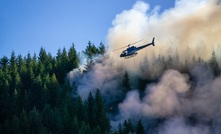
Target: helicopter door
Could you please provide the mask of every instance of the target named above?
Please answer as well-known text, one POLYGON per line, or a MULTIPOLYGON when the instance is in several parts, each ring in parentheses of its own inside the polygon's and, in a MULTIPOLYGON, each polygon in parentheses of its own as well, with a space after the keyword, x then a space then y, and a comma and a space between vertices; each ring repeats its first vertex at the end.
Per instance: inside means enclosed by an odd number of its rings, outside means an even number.
POLYGON ((123 55, 127 56, 128 55, 128 51, 126 49, 124 52, 123 50, 123 55))

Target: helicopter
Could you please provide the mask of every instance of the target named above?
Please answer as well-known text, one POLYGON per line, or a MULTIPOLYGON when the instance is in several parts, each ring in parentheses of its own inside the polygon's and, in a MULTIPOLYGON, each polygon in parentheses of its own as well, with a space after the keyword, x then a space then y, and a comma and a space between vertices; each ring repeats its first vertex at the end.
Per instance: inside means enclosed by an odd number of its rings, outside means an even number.
POLYGON ((121 59, 123 56, 125 59, 133 57, 137 55, 138 54, 137 50, 138 51, 146 47, 151 45, 155 46, 155 45, 154 41, 155 37, 153 37, 152 42, 138 47, 134 46, 130 46, 137 43, 143 40, 138 41, 123 47, 119 48, 113 51, 116 51, 122 49, 126 47, 129 47, 125 50, 121 52, 123 53, 120 54, 121 59))

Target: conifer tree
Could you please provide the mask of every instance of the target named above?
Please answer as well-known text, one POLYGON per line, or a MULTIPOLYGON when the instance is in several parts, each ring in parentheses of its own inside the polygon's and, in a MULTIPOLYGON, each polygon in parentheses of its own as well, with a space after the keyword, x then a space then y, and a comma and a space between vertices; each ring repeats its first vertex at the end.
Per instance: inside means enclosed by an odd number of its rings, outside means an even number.
POLYGON ((101 42, 99 46, 99 54, 104 54, 106 52, 104 44, 101 42))
POLYGON ((82 100, 80 96, 78 96, 75 103, 75 108, 77 109, 75 109, 77 117, 79 122, 84 121, 85 121, 85 117, 86 115, 84 107, 82 100))
POLYGON ((79 125, 80 127, 79 122, 76 116, 75 115, 71 122, 71 128, 70 133, 78 133, 79 125))
POLYGON ((41 127, 41 117, 38 111, 39 110, 36 110, 35 106, 29 114, 29 118, 30 128, 30 133, 34 134, 38 134, 41 127))
POLYGON ((40 49, 38 60, 44 64, 45 64, 45 63, 47 60, 47 54, 44 48, 42 46, 40 49))
POLYGON ((30 133, 29 122, 27 114, 25 110, 22 110, 22 111, 19 118, 20 118, 20 129, 22 132, 22 134, 29 134, 30 133))
POLYGON ((77 53, 75 49, 75 48, 74 44, 71 45, 73 46, 69 49, 68 54, 69 63, 68 68, 69 71, 75 68, 78 68, 79 61, 77 53))
POLYGON ((145 131, 142 123, 140 119, 137 124, 136 130, 136 134, 145 134, 145 131))
POLYGON ((8 57, 4 56, 3 55, 3 59, 2 57, 0 61, 0 66, 3 70, 5 73, 7 68, 8 70, 8 66, 9 62, 8 64, 9 60, 8 57))
POLYGON ((88 72, 92 70, 92 66, 93 67, 95 63, 94 63, 93 59, 87 58, 85 67, 83 68, 85 68, 84 72, 88 72))
POLYGON ((95 103, 94 102, 94 98, 91 92, 90 92, 87 99, 87 116, 88 122, 91 128, 94 128, 96 126, 95 119, 95 114, 94 107, 95 103))
POLYGON ((216 58, 215 52, 213 49, 212 54, 212 55, 210 59, 209 63, 213 70, 214 75, 217 76, 220 74, 220 68, 216 58))
POLYGON ((129 81, 129 77, 127 72, 126 70, 123 78, 123 83, 122 81, 123 87, 125 89, 123 89, 125 93, 126 93, 131 90, 130 82, 129 81))
POLYGON ((50 79, 49 93, 50 97, 50 101, 49 101, 52 107, 59 106, 59 101, 60 103, 59 97, 60 91, 59 93, 60 85, 57 79, 55 74, 52 74, 51 78, 50 79))
POLYGON ((128 128, 129 132, 133 133, 134 132, 133 125, 129 117, 128 122, 128 128))
POLYGON ((133 133, 133 124, 132 124, 130 119, 129 118, 127 122, 127 120, 124 121, 123 126, 123 132, 124 134, 133 133))
POLYGON ((118 133, 121 134, 123 134, 123 130, 122 125, 120 122, 118 128, 118 133))
POLYGON ((22 134, 22 131, 20 129, 20 125, 21 123, 19 119, 16 115, 14 115, 11 121, 11 127, 12 133, 16 134, 14 133, 18 134, 22 134))
POLYGON ((101 131, 104 132, 109 132, 110 130, 110 125, 109 120, 106 115, 104 106, 102 97, 99 89, 96 90, 95 99, 96 106, 95 109, 96 107, 95 111, 96 115, 95 113, 97 125, 100 126, 101 131))

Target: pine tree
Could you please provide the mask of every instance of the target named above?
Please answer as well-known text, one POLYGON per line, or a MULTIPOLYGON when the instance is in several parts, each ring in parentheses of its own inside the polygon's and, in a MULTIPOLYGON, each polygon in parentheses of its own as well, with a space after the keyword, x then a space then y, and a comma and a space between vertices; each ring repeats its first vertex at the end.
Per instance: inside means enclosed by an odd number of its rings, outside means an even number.
POLYGON ((123 124, 123 134, 128 134, 129 133, 128 124, 127 120, 125 120, 123 124))
POLYGON ((95 64, 93 60, 89 58, 87 58, 85 67, 83 68, 85 68, 84 71, 84 72, 88 72, 91 71, 94 65, 95 64))
POLYGON ((99 46, 99 54, 104 54, 106 52, 104 44, 101 42, 99 46))
POLYGON ((78 133, 79 125, 80 127, 78 120, 76 116, 75 115, 71 122, 71 128, 70 133, 74 133, 72 134, 77 133, 78 133))
MULTIPOLYGON (((86 47, 85 51, 82 52, 87 56, 87 58, 92 59, 94 55, 99 54, 99 50, 96 48, 94 44, 91 43, 89 40, 88 45, 86 47)), ((102 49, 102 48, 101 49, 102 49)), ((103 50, 102 51, 103 51, 103 50)))
POLYGON ((98 126, 94 128, 92 133, 95 134, 106 134, 104 132, 106 131, 102 131, 99 126, 98 126))
POLYGON ((61 117, 62 121, 62 133, 64 133, 69 134, 71 130, 71 120, 69 112, 67 106, 65 105, 62 110, 61 113, 62 113, 61 117))
POLYGON ((75 109, 77 117, 79 121, 79 122, 84 121, 85 121, 85 115, 86 115, 84 107, 82 100, 80 96, 78 96, 75 102, 75 109))
POLYGON ((211 58, 209 62, 209 63, 213 70, 214 75, 217 76, 220 74, 220 67, 219 67, 216 57, 215 52, 213 49, 211 58))
POLYGON ((47 60, 47 54, 44 48, 42 46, 39 53, 39 55, 38 60, 44 64, 45 64, 45 63, 47 60))
POLYGON ((66 49, 64 47, 62 53, 60 52, 61 50, 59 49, 57 54, 57 58, 56 71, 55 73, 60 84, 63 84, 65 80, 66 74, 71 70, 68 70, 68 62, 69 60, 66 49))
POLYGON ((3 70, 5 73, 7 68, 8 70, 8 64, 9 60, 5 55, 2 59, 1 57, 0 64, 0 66, 3 70))
POLYGON ((49 98, 49 102, 53 108, 57 106, 59 106, 60 100, 59 101, 60 96, 59 98, 60 90, 59 92, 60 86, 60 85, 57 79, 55 74, 52 74, 51 79, 50 77, 49 92, 50 97, 49 98))
POLYGON ((49 127, 50 125, 49 129, 51 132, 52 133, 62 133, 62 126, 63 128, 62 117, 63 113, 61 112, 56 108, 52 109, 51 108, 49 115, 48 114, 49 119, 48 120, 50 124, 49 127))
POLYGON ((133 125, 130 120, 129 118, 127 122, 127 120, 124 121, 123 126, 123 132, 124 134, 133 133, 133 125))
POLYGON ((140 119, 137 124, 136 133, 137 134, 145 134, 145 131, 142 123, 140 119))
POLYGON ((74 44, 71 45, 73 46, 69 49, 68 54, 69 63, 68 67, 68 71, 70 71, 75 68, 78 68, 79 62, 78 56, 76 51, 75 48, 74 44))
POLYGON ((22 110, 22 111, 19 118, 20 118, 20 123, 21 121, 20 126, 20 128, 22 132, 22 134, 29 134, 30 133, 29 122, 27 114, 25 110, 22 110))
POLYGON ((197 61, 196 57, 194 55, 192 58, 191 65, 192 67, 196 65, 197 61))
POLYGON ((78 131, 78 134, 92 134, 92 130, 88 124, 84 122, 82 122, 78 131))
POLYGON ((31 84, 32 86, 35 75, 33 71, 33 66, 31 62, 32 62, 32 59, 30 53, 28 53, 27 58, 25 58, 26 69, 26 73, 23 74, 22 79, 23 84, 23 88, 27 90, 31 89, 31 84))
POLYGON ((16 62, 16 57, 14 51, 13 51, 11 55, 10 64, 10 76, 11 74, 10 79, 11 77, 10 81, 11 85, 10 83, 10 89, 9 93, 12 94, 14 93, 16 88, 21 88, 19 87, 20 81, 20 77, 18 73, 18 70, 16 62))
POLYGON ((118 128, 118 133, 121 134, 123 134, 123 130, 124 131, 122 127, 122 124, 120 122, 118 128))
POLYGON ((14 115, 11 121, 11 127, 12 133, 16 134, 14 133, 19 134, 23 134, 22 131, 21 129, 20 131, 20 125, 21 123, 19 119, 16 115, 14 115))
POLYGON ((128 122, 128 128, 129 132, 133 133, 134 132, 133 125, 129 117, 128 122))
POLYGON ((36 110, 35 106, 29 114, 29 118, 30 128, 30 133, 34 134, 38 134, 41 127, 41 117, 38 111, 39 110, 36 110))
POLYGON ((42 85, 44 84, 42 84, 43 82, 41 77, 40 75, 38 76, 35 78, 34 78, 31 86, 30 95, 29 93, 30 100, 31 108, 35 106, 38 109, 43 108, 44 100, 44 93, 43 95, 44 91, 42 85))
POLYGON ((122 81, 124 92, 126 93, 131 90, 130 82, 129 81, 129 77, 127 72, 125 72, 123 79, 123 83, 122 81))
POLYGON ((96 126, 95 117, 95 112, 94 107, 95 103, 94 102, 94 98, 91 92, 90 92, 87 99, 87 116, 88 122, 91 128, 94 128, 96 126))
POLYGON ((32 58, 31 63, 31 64, 33 71, 33 72, 36 77, 39 73, 38 70, 38 66, 37 57, 35 53, 34 54, 32 58))
POLYGON ((109 120, 106 115, 104 106, 102 97, 99 89, 96 90, 95 99, 96 110, 95 108, 96 115, 95 113, 97 125, 100 126, 101 131, 104 132, 110 132, 110 124, 109 120))
MULTIPOLYGON (((73 89, 70 91, 73 98, 75 98, 79 96, 78 92, 78 88, 76 82, 73 82, 71 88, 73 89)), ((69 85, 70 85, 70 84, 69 83, 69 85)))

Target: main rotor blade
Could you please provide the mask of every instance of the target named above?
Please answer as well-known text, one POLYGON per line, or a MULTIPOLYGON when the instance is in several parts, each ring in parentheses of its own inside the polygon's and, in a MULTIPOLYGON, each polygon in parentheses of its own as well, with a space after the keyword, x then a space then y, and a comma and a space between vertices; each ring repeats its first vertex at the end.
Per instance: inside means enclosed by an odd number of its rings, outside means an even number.
POLYGON ((116 51, 124 48, 128 46, 126 46, 119 48, 112 51, 116 51))
POLYGON ((128 45, 131 45, 135 44, 142 41, 143 41, 143 40, 144 39, 140 40, 131 44, 128 45))
POLYGON ((114 51, 116 51, 122 49, 126 47, 130 47, 130 46, 139 42, 143 40, 144 39, 140 40, 131 44, 129 44, 123 47, 113 50, 114 51))

